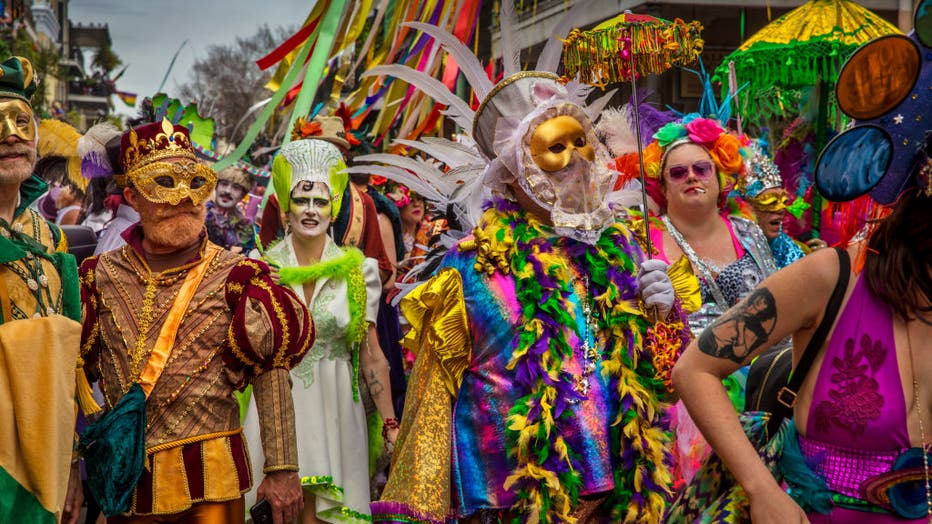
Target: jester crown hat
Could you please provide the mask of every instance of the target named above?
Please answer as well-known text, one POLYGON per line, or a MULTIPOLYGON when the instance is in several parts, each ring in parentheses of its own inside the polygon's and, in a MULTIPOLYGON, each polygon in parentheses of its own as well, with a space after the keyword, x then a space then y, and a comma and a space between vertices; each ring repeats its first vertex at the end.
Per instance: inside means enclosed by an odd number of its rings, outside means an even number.
POLYGON ((918 3, 914 17, 914 30, 907 35, 887 35, 865 43, 849 57, 840 74, 835 88, 839 108, 856 121, 854 126, 835 137, 822 152, 816 166, 815 180, 820 192, 830 201, 848 201, 869 193, 874 201, 886 205, 896 202, 905 191, 918 185, 932 196, 932 147, 929 109, 932 102, 932 0, 923 0, 918 3))
POLYGON ((273 163, 272 170, 272 182, 283 211, 287 212, 290 206, 290 193, 299 182, 325 183, 329 188, 332 201, 332 213, 335 217, 339 211, 342 194, 348 184, 348 176, 345 172, 345 163, 342 153, 333 143, 320 139, 293 140, 281 148, 273 163))
POLYGON ((18 98, 28 103, 37 88, 37 80, 33 66, 29 60, 25 58, 17 56, 13 56, 0 63, 0 97, 9 97, 18 98))
POLYGON ((134 172, 152 163, 169 159, 188 159, 192 161, 197 161, 188 130, 185 126, 174 125, 166 119, 159 122, 148 124, 129 130, 122 135, 121 142, 121 163, 124 173, 131 178, 134 172))

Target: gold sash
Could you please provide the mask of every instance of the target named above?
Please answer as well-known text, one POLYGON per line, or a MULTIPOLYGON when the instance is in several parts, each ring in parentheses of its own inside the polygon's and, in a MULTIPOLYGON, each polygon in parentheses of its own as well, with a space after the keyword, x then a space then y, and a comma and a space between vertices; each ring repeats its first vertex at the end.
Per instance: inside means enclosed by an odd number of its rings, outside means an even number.
POLYGON ((177 333, 186 311, 203 278, 210 263, 222 248, 207 242, 204 255, 200 263, 190 270, 182 285, 165 322, 162 327, 145 367, 139 377, 138 383, 148 397, 158 380, 165 366, 173 348, 177 333))

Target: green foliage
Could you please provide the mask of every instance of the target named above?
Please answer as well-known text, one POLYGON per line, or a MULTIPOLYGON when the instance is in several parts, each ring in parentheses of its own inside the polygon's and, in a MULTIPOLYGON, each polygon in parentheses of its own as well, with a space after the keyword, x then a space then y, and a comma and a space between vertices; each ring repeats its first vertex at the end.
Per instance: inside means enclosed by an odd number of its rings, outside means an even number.
POLYGON ((98 49, 95 54, 91 64, 94 70, 101 72, 103 77, 107 77, 118 67, 123 64, 122 60, 115 54, 110 46, 106 46, 98 49))
POLYGON ((50 105, 50 99, 44 88, 45 80, 50 77, 60 77, 59 68, 60 56, 54 46, 45 47, 32 40, 26 31, 22 30, 14 32, 9 28, 3 28, 0 33, 0 61, 10 56, 21 56, 27 58, 33 65, 39 86, 31 101, 36 114, 42 117, 48 117, 48 109, 50 105))

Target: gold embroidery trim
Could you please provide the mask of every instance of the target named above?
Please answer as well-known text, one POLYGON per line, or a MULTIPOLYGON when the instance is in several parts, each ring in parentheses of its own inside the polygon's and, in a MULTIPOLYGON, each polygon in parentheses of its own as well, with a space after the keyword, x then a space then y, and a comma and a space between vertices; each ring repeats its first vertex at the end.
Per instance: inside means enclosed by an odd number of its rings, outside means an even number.
MULTIPOLYGON (((185 315, 186 310, 198 288, 211 262, 221 249, 213 244, 208 244, 204 257, 199 265, 189 272, 160 331, 155 344, 152 349, 146 366, 138 377, 138 382, 148 397, 158 380, 172 351, 178 330, 185 315)), ((142 355, 138 351, 134 354, 134 374, 139 363, 135 358, 142 355)), ((150 281, 151 286, 154 294, 154 281, 150 281)), ((144 307, 151 307, 151 300, 144 307)), ((147 286, 147 299, 149 295, 149 286, 147 286)), ((144 341, 144 337, 140 336, 139 340, 144 341)), ((148 319, 146 323, 148 331, 148 319)))

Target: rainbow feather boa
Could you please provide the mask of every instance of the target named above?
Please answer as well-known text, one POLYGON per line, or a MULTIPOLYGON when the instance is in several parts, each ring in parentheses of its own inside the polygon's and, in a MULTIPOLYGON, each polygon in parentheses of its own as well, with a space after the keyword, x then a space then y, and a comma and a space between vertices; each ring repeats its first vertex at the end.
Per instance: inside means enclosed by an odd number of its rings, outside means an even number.
POLYGON ((507 367, 515 372, 515 386, 524 393, 509 412, 505 438, 510 453, 517 458, 517 466, 504 485, 518 494, 519 520, 546 522, 575 522, 571 512, 578 502, 580 481, 576 458, 564 439, 561 415, 572 408, 570 401, 580 397, 572 388, 572 377, 560 370, 564 358, 571 358, 574 350, 565 338, 565 329, 576 329, 571 300, 574 279, 587 277, 595 302, 599 341, 606 351, 602 367, 619 399, 619 411, 613 415, 611 446, 619 461, 614 473, 615 488, 609 497, 612 522, 660 522, 669 496, 671 484, 669 438, 662 415, 668 406, 660 400, 666 396, 663 380, 657 377, 651 353, 644 340, 650 326, 638 303, 635 282, 639 257, 635 241, 627 229, 619 224, 607 229, 594 247, 555 235, 550 228, 531 218, 513 203, 498 199, 488 205, 476 234, 492 243, 485 251, 498 260, 477 260, 477 270, 485 266, 502 268, 501 263, 508 260, 507 271, 512 273, 523 317, 514 341, 514 354, 507 367))

